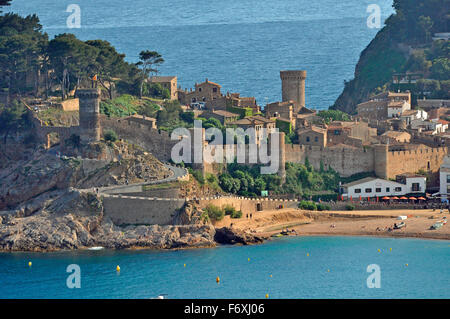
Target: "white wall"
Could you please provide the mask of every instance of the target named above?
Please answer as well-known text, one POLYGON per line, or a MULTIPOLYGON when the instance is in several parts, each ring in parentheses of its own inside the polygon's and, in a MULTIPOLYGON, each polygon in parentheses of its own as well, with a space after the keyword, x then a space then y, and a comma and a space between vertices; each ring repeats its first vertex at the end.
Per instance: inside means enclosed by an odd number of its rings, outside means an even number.
POLYGON ((347 193, 348 198, 352 197, 353 199, 361 197, 364 198, 370 197, 372 198, 376 197, 393 196, 402 196, 408 193, 406 185, 391 181, 380 179, 373 180, 363 183, 349 187, 348 186, 347 193), (367 188, 372 188, 372 193, 366 193, 365 190, 367 188), (402 191, 395 191, 395 187, 400 187, 402 191), (357 189, 361 189, 361 193, 356 193, 355 190, 357 189), (376 188, 381 188, 381 192, 376 192, 376 188), (389 191, 386 191, 386 188, 390 188, 389 191))
POLYGON ((426 188, 426 178, 424 177, 410 177, 406 179, 406 186, 407 188, 406 193, 415 193, 413 192, 420 193, 424 193, 426 188), (420 190, 418 191, 413 191, 412 188, 412 184, 415 183, 419 183, 420 190))
POLYGON ((450 176, 450 169, 445 169, 441 168, 440 173, 440 193, 442 197, 443 200, 447 199, 447 186, 450 185, 450 183, 447 183, 447 175, 450 176))

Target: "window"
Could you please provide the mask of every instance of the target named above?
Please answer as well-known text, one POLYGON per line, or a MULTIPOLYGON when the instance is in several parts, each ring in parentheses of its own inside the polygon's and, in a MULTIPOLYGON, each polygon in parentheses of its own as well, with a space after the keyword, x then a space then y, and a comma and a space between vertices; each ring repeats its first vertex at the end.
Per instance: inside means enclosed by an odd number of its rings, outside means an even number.
POLYGON ((428 170, 430 170, 430 162, 428 160, 427 165, 428 170))
POLYGON ((401 192, 402 191, 402 187, 396 187, 395 190, 395 192, 401 192))
POLYGON ((447 194, 450 194, 450 185, 448 185, 447 188, 447 194))
POLYGON ((201 87, 198 89, 200 93, 201 91, 202 93, 202 88, 201 87))
POLYGON ((418 183, 412 183, 412 191, 413 191, 415 192, 420 191, 420 184, 418 183))
POLYGON ((370 188, 366 188, 365 191, 365 193, 371 193, 372 191, 372 189, 370 188))
POLYGON ((390 192, 390 187, 386 187, 386 192, 390 192))
POLYGON ((310 137, 308 135, 306 138, 306 142, 310 142, 310 137))
POLYGON ((382 192, 381 191, 381 188, 376 188, 375 192, 376 191, 378 193, 382 192))
POLYGON ((214 94, 215 93, 217 92, 217 88, 214 87, 213 90, 214 94))
POLYGON ((334 130, 334 135, 340 135, 340 130, 334 130))
POLYGON ((447 183, 450 183, 450 175, 447 175, 447 183))
POLYGON ((357 188, 359 189, 355 189, 354 192, 357 193, 361 193, 361 189, 357 188))
POLYGON ((318 137, 316 136, 314 140, 316 141, 314 142, 318 142, 318 137))

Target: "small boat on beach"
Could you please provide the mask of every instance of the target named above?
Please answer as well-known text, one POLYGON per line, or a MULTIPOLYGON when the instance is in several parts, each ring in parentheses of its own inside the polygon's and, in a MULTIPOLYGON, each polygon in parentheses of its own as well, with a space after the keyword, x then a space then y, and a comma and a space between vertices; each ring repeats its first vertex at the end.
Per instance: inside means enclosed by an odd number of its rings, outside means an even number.
POLYGON ((403 222, 401 222, 398 224, 395 223, 394 225, 394 229, 400 229, 406 226, 407 225, 403 222))
POLYGON ((431 226, 430 227, 431 230, 436 230, 440 228, 444 225, 442 222, 437 222, 431 226))
POLYGON ((96 246, 88 248, 88 250, 96 251, 101 250, 102 250, 105 248, 101 246, 96 246))

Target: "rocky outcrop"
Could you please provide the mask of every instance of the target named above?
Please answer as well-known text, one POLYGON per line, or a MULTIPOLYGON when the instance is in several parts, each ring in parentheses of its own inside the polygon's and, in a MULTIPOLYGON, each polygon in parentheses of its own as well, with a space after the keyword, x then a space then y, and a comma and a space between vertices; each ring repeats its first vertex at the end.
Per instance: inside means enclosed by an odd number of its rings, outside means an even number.
POLYGON ((30 216, 24 216, 21 210, 0 214, 0 250, 7 251, 49 251, 65 249, 80 249, 97 246, 114 249, 137 248, 137 247, 159 249, 211 247, 215 246, 214 235, 216 230, 210 225, 130 226, 122 228, 114 225, 111 220, 103 217, 103 206, 100 198, 92 194, 81 193, 77 191, 71 191, 61 195, 38 212, 30 216))
POLYGON ((247 245, 254 244, 258 244, 264 242, 265 238, 257 236, 250 234, 238 229, 226 227, 216 229, 216 232, 214 238, 215 241, 220 244, 232 244, 230 245, 238 244, 247 245))

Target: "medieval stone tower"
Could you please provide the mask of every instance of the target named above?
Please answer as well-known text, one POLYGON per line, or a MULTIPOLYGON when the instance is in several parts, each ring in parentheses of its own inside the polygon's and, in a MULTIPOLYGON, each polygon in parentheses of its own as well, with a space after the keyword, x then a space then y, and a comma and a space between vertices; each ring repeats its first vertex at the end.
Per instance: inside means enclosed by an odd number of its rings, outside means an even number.
POLYGON ((100 141, 101 129, 99 117, 100 109, 100 89, 96 88, 92 88, 90 89, 77 89, 76 95, 79 99, 79 133, 81 141, 86 143, 100 141))
POLYGON ((305 106, 305 83, 307 72, 303 70, 294 71, 280 71, 280 77, 282 81, 282 101, 284 102, 292 100, 299 104, 299 109, 305 106))

